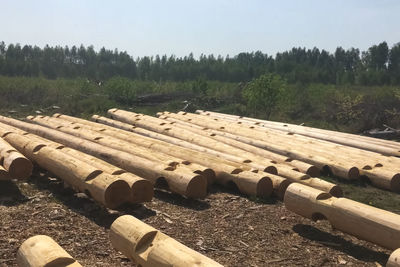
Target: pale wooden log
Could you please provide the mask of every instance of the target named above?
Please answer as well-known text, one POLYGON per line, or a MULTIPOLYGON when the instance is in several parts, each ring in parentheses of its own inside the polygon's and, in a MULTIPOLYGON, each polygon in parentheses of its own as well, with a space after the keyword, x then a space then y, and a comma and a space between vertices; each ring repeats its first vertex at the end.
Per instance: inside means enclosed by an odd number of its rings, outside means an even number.
MULTIPOLYGON (((163 164, 171 166, 174 166, 179 163, 174 159, 171 159, 165 155, 147 150, 148 149, 143 149, 137 146, 132 146, 130 143, 95 132, 88 129, 84 129, 79 126, 72 125, 71 127, 65 126, 59 126, 63 124, 44 118, 31 118, 31 120, 43 126, 47 126, 54 129, 70 134, 116 149, 137 155, 138 156, 148 159, 159 164, 163 164)), ((198 191, 202 190, 202 194, 203 198, 206 194, 207 181, 205 177, 193 173, 190 169, 180 168, 173 171, 179 175, 180 179, 176 179, 176 175, 173 180, 168 177, 166 179, 170 190, 176 193, 189 197, 191 197, 185 194, 189 192, 188 188, 193 179, 204 180, 201 187, 198 188, 198 191)), ((200 185, 200 181, 197 181, 197 185, 200 185)))
POLYGON ((126 171, 105 161, 74 149, 68 148, 63 145, 40 137, 26 132, 25 136, 32 140, 40 142, 45 142, 47 146, 52 147, 61 151, 75 158, 83 161, 103 171, 104 172, 114 176, 116 180, 121 179, 128 183, 131 189, 131 194, 130 203, 139 203, 151 201, 154 195, 153 186, 149 181, 142 178, 126 171))
MULTIPOLYGON (((342 161, 339 166, 339 162, 335 162, 335 160, 331 159, 324 158, 321 150, 321 153, 314 155, 304 155, 303 162, 308 160, 311 162, 310 156, 314 160, 319 158, 323 159, 318 163, 323 164, 325 161, 325 164, 330 166, 335 175, 341 176, 347 172, 346 168, 347 169, 351 170, 350 166, 345 166, 347 165, 344 158, 342 158, 342 161), (341 170, 336 167, 345 167, 341 170)), ((381 187, 386 185, 385 189, 389 189, 396 190, 391 188, 397 188, 397 179, 393 179, 398 176, 392 176, 388 177, 385 175, 382 175, 374 177, 371 180, 374 184, 381 187), (392 180, 396 185, 391 187, 387 187, 387 185, 392 184, 392 180), (377 182, 378 179, 382 181, 377 182)), ((287 147, 281 150, 282 153, 287 153, 288 156, 293 157, 294 154, 299 160, 302 155, 293 153, 294 152, 300 152, 293 149, 287 147), (289 149, 292 152, 288 152, 289 149)), ((238 132, 242 129, 243 131, 239 133, 244 135, 247 137, 251 136, 250 130, 249 132, 238 127, 234 130, 238 132)), ((175 116, 181 119, 185 114, 176 114, 168 116, 175 116)), ((217 122, 213 120, 213 125, 217 124, 216 128, 217 127, 224 127, 217 122)), ((194 120, 192 122, 200 125, 204 122, 194 120)), ((273 149, 275 148, 268 143, 267 149, 273 149)), ((190 115, 186 118, 192 118, 192 115, 190 115)), ((351 157, 349 160, 350 164, 352 163, 351 157)), ((314 164, 318 166, 317 160, 314 164)), ((374 154, 373 152, 369 152, 369 154, 374 154)), ((256 132, 252 132, 253 134, 257 134, 256 132)), ((352 148, 352 151, 357 149, 352 148)), ((321 140, 320 143, 324 143, 321 140)), ((202 126, 207 126, 206 124, 202 126)), ((334 147, 338 147, 338 145, 334 147)))
MULTIPOLYGON (((9 174, 9 177, 16 179, 26 179, 30 177, 32 173, 33 167, 32 163, 25 157, 7 142, 2 138, 0 138, 0 163, 9 174)), ((4 175, 3 178, 7 178, 4 175)))
POLYGON ((376 208, 354 201, 344 198, 336 198, 327 193, 295 182, 288 187, 285 194, 284 201, 286 208, 300 215, 313 220, 327 219, 334 228, 363 239, 390 249, 395 249, 400 247, 400 215, 376 208))
MULTIPOLYGON (((169 117, 163 113, 158 113, 159 117, 160 118, 176 123, 176 125, 185 126, 196 129, 205 131, 209 133, 213 136, 220 136, 227 137, 227 139, 224 139, 226 143, 263 157, 268 158, 274 161, 287 164, 296 168, 300 171, 308 174, 313 177, 319 176, 320 170, 314 165, 303 162, 296 160, 291 159, 282 155, 263 149, 261 149, 255 146, 249 145, 243 141, 239 141, 235 140, 235 136, 228 133, 223 132, 206 128, 200 127, 194 124, 185 122, 174 118, 169 117)), ((101 118, 104 120, 104 117, 101 118)))
MULTIPOLYGON (((272 182, 270 178, 265 177, 261 173, 260 175, 254 174, 250 180, 249 175, 245 172, 242 173, 242 170, 234 169, 229 170, 226 173, 226 167, 223 171, 219 166, 218 171, 218 182, 225 185, 229 182, 234 183, 242 193, 261 197, 265 197, 270 195, 272 191, 272 182), (258 177, 257 180, 253 178, 258 177)), ((88 126, 92 126, 99 131, 103 133, 108 133, 109 130, 112 131, 108 134, 115 136, 122 133, 119 130, 116 132, 116 129, 104 128, 96 128, 100 126, 97 123, 89 122, 88 123, 84 120, 68 116, 57 114, 57 118, 61 119, 64 118, 69 121, 75 123, 74 126, 85 126, 79 122, 81 122, 88 126)), ((119 137, 125 140, 130 140, 134 139, 138 141, 142 145, 148 141, 153 141, 153 143, 149 144, 150 146, 154 147, 154 139, 147 139, 141 140, 141 137, 136 135, 132 136, 127 135, 127 136, 121 136, 119 137)), ((272 179, 276 179, 275 183, 278 187, 282 183, 283 177, 282 179, 278 179, 274 177, 272 179)), ((196 172, 196 163, 191 163, 185 167, 193 168, 196 172)), ((159 145, 166 144, 165 142, 159 142, 159 145)), ((175 146, 174 151, 180 148, 175 146)), ((188 153, 188 154, 189 158, 194 157, 188 153)), ((202 173, 206 173, 206 171, 202 169, 202 173)), ((126 135, 129 132, 125 132, 126 135)))
POLYGON ((391 254, 389 259, 386 265, 386 267, 400 267, 400 248, 396 250, 391 254))
POLYGON ((253 118, 236 116, 227 114, 205 111, 197 110, 196 113, 207 116, 222 118, 226 119, 227 118, 238 121, 249 122, 265 127, 279 127, 283 130, 290 131, 293 129, 315 133, 320 133, 332 136, 338 136, 357 141, 361 141, 365 143, 373 144, 399 150, 400 148, 400 144, 397 142, 379 139, 347 133, 328 130, 310 127, 291 124, 286 123, 263 120, 253 118))
MULTIPOLYGON (((229 181, 234 183, 242 193, 255 196, 264 197, 269 196, 272 192, 272 182, 270 178, 262 176, 256 174, 252 175, 250 180, 249 175, 245 172, 234 175, 235 171, 232 171, 233 175, 224 172, 220 173, 219 178, 219 182, 226 185, 226 177, 230 177, 229 181), (259 177, 256 180, 255 177, 259 177)), ((204 167, 197 164, 192 163, 190 164, 177 167, 180 168, 184 167, 193 169, 194 173, 199 173, 199 172, 207 174, 207 170, 202 169, 204 167), (201 171, 197 168, 202 168, 201 171)), ((119 133, 114 130, 109 134, 114 136, 119 133)), ((75 123, 73 127, 82 126, 84 124, 75 123)), ((129 136, 122 137, 122 139, 131 140, 129 136)), ((107 133, 107 129, 103 129, 102 133, 107 133)), ((69 118, 70 120, 74 120, 73 118, 69 118)), ((86 127, 85 131, 89 130, 86 127)), ((209 169, 210 173, 213 170, 209 169)), ((277 185, 281 183, 276 182, 277 185)), ((55 127, 59 127, 56 124, 55 127)), ((61 129, 60 127, 57 129, 61 129)))
MULTIPOLYGON (((38 125, 31 124, 6 117, 0 116, 0 121, 38 135, 56 142, 58 142, 70 147, 102 159, 112 164, 120 167, 139 176, 151 181, 152 183, 156 183, 161 178, 169 179, 174 181, 178 187, 182 187, 186 184, 184 182, 192 176, 191 180, 184 195, 193 198, 200 198, 205 196, 206 192, 206 182, 203 176, 187 171, 184 176, 174 172, 174 168, 153 162, 144 158, 139 157, 132 154, 110 148, 55 130, 38 125)), ((177 186, 168 184, 169 187, 175 189, 177 186)))
POLYGON ((32 141, 27 137, 16 133, 10 133, 5 136, 5 139, 22 152, 29 158, 43 168, 51 172, 72 186, 76 190, 87 193, 96 201, 110 208, 115 208, 129 201, 131 192, 129 185, 124 180, 117 180, 113 177, 104 173, 100 170, 84 162, 65 154, 58 150, 47 146, 43 143, 32 141))
POLYGON ((24 241, 18 250, 17 255, 17 263, 19 267, 49 267, 54 266, 61 267, 80 267, 81 265, 69 254, 51 238, 47 236, 43 235, 36 235, 24 241))
POLYGON ((164 234, 152 227, 129 215, 125 215, 116 219, 111 226, 110 231, 110 239, 112 244, 115 249, 121 252, 127 257, 141 266, 145 267, 168 266, 184 267, 191 266, 207 267, 210 266, 223 266, 216 262, 185 246, 174 239, 164 234))
MULTIPOLYGON (((216 122, 211 123, 211 122, 204 120, 194 120, 187 115, 187 113, 181 114, 177 114, 169 113, 169 116, 186 121, 188 121, 195 124, 229 133, 235 135, 235 140, 243 141, 247 143, 291 158, 310 163, 321 169, 328 165, 334 174, 341 177, 349 179, 356 179, 359 175, 359 171, 357 167, 351 164, 335 162, 320 155, 312 155, 308 154, 302 149, 302 150, 291 147, 290 148, 282 143, 264 141, 253 138, 256 136, 260 137, 260 133, 254 132, 248 129, 243 129, 239 127, 232 127, 216 122), (246 138, 242 140, 241 135, 246 138)), ((267 139, 263 137, 264 140, 268 140, 267 139)))

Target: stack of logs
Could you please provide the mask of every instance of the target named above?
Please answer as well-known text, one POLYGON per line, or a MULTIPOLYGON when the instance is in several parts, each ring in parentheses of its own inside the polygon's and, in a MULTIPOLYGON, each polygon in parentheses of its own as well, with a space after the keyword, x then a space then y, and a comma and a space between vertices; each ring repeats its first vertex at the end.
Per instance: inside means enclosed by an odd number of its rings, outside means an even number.
MULTIPOLYGON (((198 111, 201 115, 182 112, 176 113, 163 112, 158 114, 158 118, 112 108, 108 113, 112 119, 94 115, 90 121, 56 113, 52 116, 29 116, 26 122, 0 116, 0 137, 38 165, 56 174, 74 189, 86 193, 106 207, 114 208, 126 202, 135 203, 150 201, 153 195, 153 186, 162 187, 188 198, 202 198, 206 196, 208 186, 215 182, 227 186, 235 186, 243 194, 260 197, 267 197, 273 194, 282 199, 289 210, 313 220, 326 219, 337 229, 393 250, 400 248, 400 215, 395 214, 344 198, 340 187, 317 177, 322 169, 328 168, 337 176, 348 179, 355 179, 365 174, 375 186, 396 191, 400 191, 400 175, 397 171, 400 161, 396 156, 399 151, 392 143, 386 140, 380 149, 376 141, 365 139, 366 147, 362 149, 360 139, 341 133, 336 135, 291 126, 287 126, 217 113, 198 111)), ((135 218, 123 217, 111 227, 111 238, 113 245, 127 256, 144 266, 163 260, 171 264, 181 260, 171 254, 170 248, 175 247, 182 252, 184 246, 148 226, 131 226, 140 224, 135 218), (164 248, 152 247, 157 244, 169 245, 164 248)), ((182 261, 178 265, 197 261, 197 256, 181 255, 182 261)), ((389 263, 398 261, 398 252, 394 252, 389 263)))

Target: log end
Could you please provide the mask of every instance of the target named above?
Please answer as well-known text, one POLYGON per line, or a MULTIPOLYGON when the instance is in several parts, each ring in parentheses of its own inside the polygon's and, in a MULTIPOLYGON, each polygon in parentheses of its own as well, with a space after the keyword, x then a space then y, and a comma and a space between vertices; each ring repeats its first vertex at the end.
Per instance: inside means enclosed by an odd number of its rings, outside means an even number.
POLYGON ((316 166, 312 166, 307 169, 306 174, 310 175, 312 177, 318 177, 320 175, 320 171, 319 168, 316 167, 316 166))
POLYGON ((131 202, 133 203, 137 203, 148 202, 152 200, 154 193, 154 189, 152 183, 146 180, 142 179, 141 179, 132 184, 131 188, 132 190, 132 197, 131 202))
POLYGON ((273 184, 270 178, 268 177, 262 177, 258 182, 256 192, 257 197, 259 197, 263 198, 271 196, 271 195, 273 191, 273 184))
POLYGON ((110 183, 104 193, 104 196, 105 206, 112 209, 116 208, 125 203, 130 201, 132 192, 131 193, 131 189, 126 181, 120 180, 115 180, 114 182, 110 183))
POLYGON ((274 166, 268 166, 264 169, 265 170, 263 171, 268 173, 277 175, 278 173, 278 171, 276 167, 274 166))
POLYGON ((391 189, 393 192, 397 192, 400 193, 400 173, 398 173, 394 175, 391 180, 391 189))
POLYGON ((30 177, 32 173, 33 168, 33 164, 30 160, 26 158, 21 156, 13 159, 8 168, 8 171, 11 177, 17 179, 26 179, 30 177))
POLYGON ((330 194, 335 197, 343 197, 343 192, 342 188, 338 185, 334 185, 329 191, 330 194))
POLYGON ((357 167, 353 167, 349 169, 348 174, 348 178, 351 179, 357 179, 359 177, 360 173, 358 168, 357 167))
POLYGON ((186 193, 185 195, 189 198, 204 198, 207 194, 207 179, 202 175, 195 175, 190 181, 187 186, 186 193))
POLYGON ((399 267, 400 265, 400 248, 396 250, 391 254, 389 259, 386 265, 386 267, 399 267))

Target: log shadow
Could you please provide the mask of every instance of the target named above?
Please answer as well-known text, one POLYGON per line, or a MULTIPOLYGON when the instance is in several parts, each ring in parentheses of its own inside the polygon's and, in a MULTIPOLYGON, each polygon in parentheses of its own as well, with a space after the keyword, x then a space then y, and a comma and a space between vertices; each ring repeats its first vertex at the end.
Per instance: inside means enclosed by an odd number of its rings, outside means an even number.
POLYGON ((190 209, 198 211, 205 210, 210 208, 210 205, 205 200, 197 199, 186 198, 178 194, 163 190, 160 188, 156 188, 154 191, 154 198, 173 205, 179 206, 190 209))
POLYGON ((15 206, 23 203, 28 201, 30 199, 24 195, 20 190, 17 185, 14 181, 0 181, 0 206, 7 206, 7 207, 11 206, 15 206))
POLYGON ((86 196, 82 193, 78 194, 73 190, 69 188, 65 188, 63 181, 58 178, 54 178, 56 176, 42 169, 36 168, 30 180, 40 191, 46 190, 50 192, 57 202, 60 202, 74 212, 86 217, 102 227, 109 228, 116 218, 122 215, 129 214, 141 219, 144 219, 156 215, 156 213, 140 204, 131 204, 127 203, 115 210, 110 210, 86 196))
POLYGON ((260 204, 264 204, 268 205, 275 204, 278 202, 278 198, 272 195, 268 197, 260 198, 262 197, 250 196, 246 195, 240 192, 238 188, 235 183, 231 182, 225 186, 218 184, 214 184, 210 186, 209 185, 209 190, 208 194, 225 193, 249 199, 250 201, 255 202, 260 204))
POLYGON ((310 225, 300 224, 296 224, 293 228, 294 231, 304 238, 317 242, 323 245, 336 250, 347 254, 361 261, 370 262, 378 262, 384 267, 389 257, 385 252, 379 252, 364 246, 358 245, 346 240, 339 236, 334 235, 330 233, 322 231, 310 225))

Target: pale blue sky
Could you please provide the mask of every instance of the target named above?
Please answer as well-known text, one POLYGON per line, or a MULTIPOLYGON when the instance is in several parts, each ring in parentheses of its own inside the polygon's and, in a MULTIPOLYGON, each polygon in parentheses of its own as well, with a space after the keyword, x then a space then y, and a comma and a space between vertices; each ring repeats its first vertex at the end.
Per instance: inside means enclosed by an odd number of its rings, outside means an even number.
POLYGON ((193 52, 196 57, 202 53, 207 54, 235 55, 241 52, 261 51, 273 55, 277 52, 287 50, 293 47, 315 47, 332 51, 338 46, 346 48, 355 47, 363 50, 384 40, 391 46, 400 41, 400 0, 283 0, 279 1, 257 0, 169 0, 126 1, 78 0, 0 0, 0 42, 38 45, 42 47, 46 44, 53 45, 93 45, 97 50, 103 46, 109 49, 117 48, 122 51, 126 51, 135 57, 139 56, 161 54, 182 56, 193 52))

